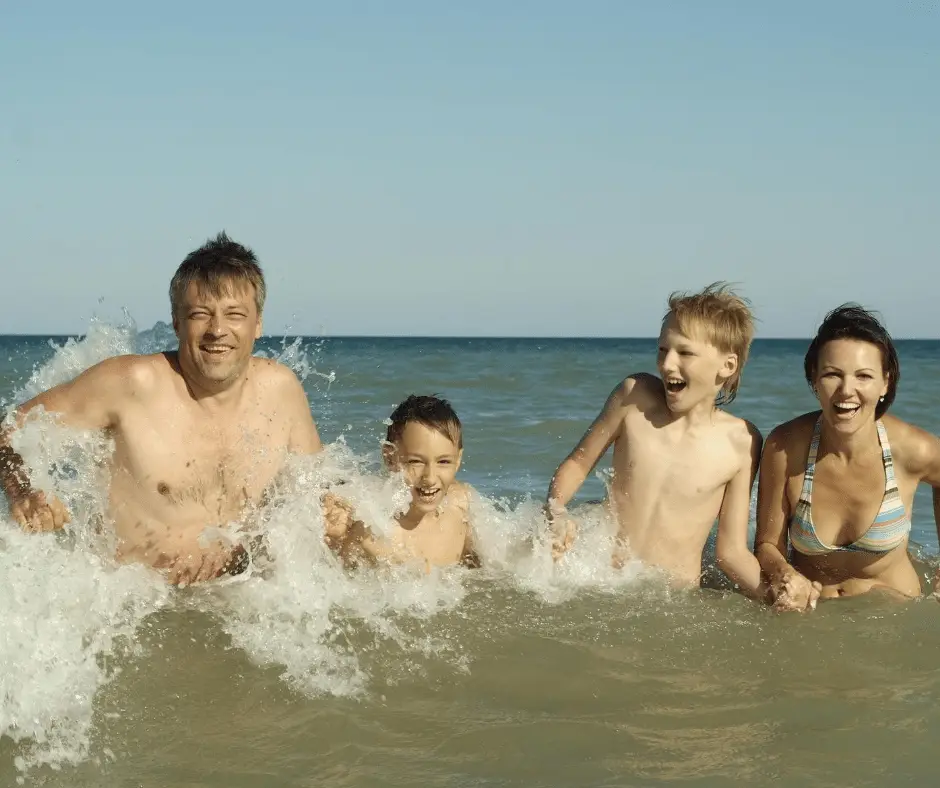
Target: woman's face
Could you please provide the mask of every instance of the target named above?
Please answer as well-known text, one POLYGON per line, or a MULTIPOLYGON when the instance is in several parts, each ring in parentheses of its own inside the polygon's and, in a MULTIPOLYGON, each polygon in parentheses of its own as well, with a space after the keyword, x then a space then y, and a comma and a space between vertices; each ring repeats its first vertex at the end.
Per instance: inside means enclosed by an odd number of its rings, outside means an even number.
POLYGON ((842 432, 851 433, 875 419, 875 412, 880 400, 887 393, 889 381, 884 371, 881 349, 876 345, 862 340, 846 339, 836 339, 826 343, 820 348, 815 383, 815 388, 822 410, 823 417, 829 425, 842 432))

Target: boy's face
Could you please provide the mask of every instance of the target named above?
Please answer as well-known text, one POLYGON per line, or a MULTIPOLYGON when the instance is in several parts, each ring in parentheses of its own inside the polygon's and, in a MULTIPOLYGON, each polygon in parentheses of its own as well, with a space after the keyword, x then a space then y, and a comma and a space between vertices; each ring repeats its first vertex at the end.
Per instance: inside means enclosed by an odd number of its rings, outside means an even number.
POLYGON ((444 434, 417 422, 408 422, 389 459, 393 469, 402 470, 412 492, 412 509, 426 513, 433 511, 440 505, 460 466, 462 451, 444 434))
POLYGON ((700 337, 683 335, 680 331, 674 318, 671 314, 665 322, 660 335, 657 365, 664 384, 667 405, 673 413, 687 412, 704 401, 713 404, 720 390, 737 369, 737 355, 723 352, 700 337))

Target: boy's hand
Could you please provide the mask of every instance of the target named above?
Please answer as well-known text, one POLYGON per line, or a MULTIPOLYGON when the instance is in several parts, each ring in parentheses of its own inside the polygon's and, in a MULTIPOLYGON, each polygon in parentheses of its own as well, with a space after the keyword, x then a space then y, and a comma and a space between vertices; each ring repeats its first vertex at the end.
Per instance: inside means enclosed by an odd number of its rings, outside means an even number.
POLYGON ((327 493, 321 498, 325 527, 325 536, 331 541, 341 541, 346 535, 354 520, 352 507, 349 503, 332 493, 327 493))
POLYGON ((12 516, 26 531, 35 532, 48 532, 61 529, 71 520, 68 510, 55 496, 48 500, 42 491, 33 490, 11 497, 10 502, 10 511, 12 516))
POLYGON ((793 611, 802 612, 815 609, 821 590, 821 584, 817 582, 812 582, 800 573, 793 571, 786 574, 777 582, 771 585, 771 594, 773 598, 773 609, 780 611, 793 611))
POLYGON ((545 506, 545 514, 550 524, 552 537, 552 559, 557 562, 572 546, 577 534, 577 527, 575 523, 568 515, 566 509, 550 503, 545 506))

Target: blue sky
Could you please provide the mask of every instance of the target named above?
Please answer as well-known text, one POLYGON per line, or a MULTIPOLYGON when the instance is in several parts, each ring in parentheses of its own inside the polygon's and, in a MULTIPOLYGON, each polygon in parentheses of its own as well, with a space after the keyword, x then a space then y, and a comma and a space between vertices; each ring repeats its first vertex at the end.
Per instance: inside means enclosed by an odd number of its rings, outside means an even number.
POLYGON ((0 16, 0 258, 4 273, 0 333, 82 331, 93 311, 127 308, 142 328, 168 316, 168 280, 186 253, 222 228, 257 251, 269 279, 268 333, 631 336, 656 334, 668 293, 721 279, 737 281, 755 305, 762 336, 808 336, 828 308, 853 299, 880 310, 895 336, 940 337, 935 280, 940 248, 940 2, 685 2, 575 1, 264 3, 66 3, 4 3, 0 16))

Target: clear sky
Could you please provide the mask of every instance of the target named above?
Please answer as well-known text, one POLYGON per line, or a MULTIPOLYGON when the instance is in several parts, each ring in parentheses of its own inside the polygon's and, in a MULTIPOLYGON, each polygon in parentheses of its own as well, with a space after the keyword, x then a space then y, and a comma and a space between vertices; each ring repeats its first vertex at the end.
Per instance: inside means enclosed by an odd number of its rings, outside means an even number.
POLYGON ((0 2, 0 333, 82 332, 99 303, 129 310, 142 329, 168 317, 167 284, 181 258, 220 228, 256 250, 269 278, 268 333, 631 336, 656 334, 668 292, 731 279, 753 300, 763 336, 808 336, 827 309, 853 299, 880 310, 895 336, 940 337, 937 274, 940 251, 940 0, 667 1, 595 0, 349 0, 345 2, 0 2))

